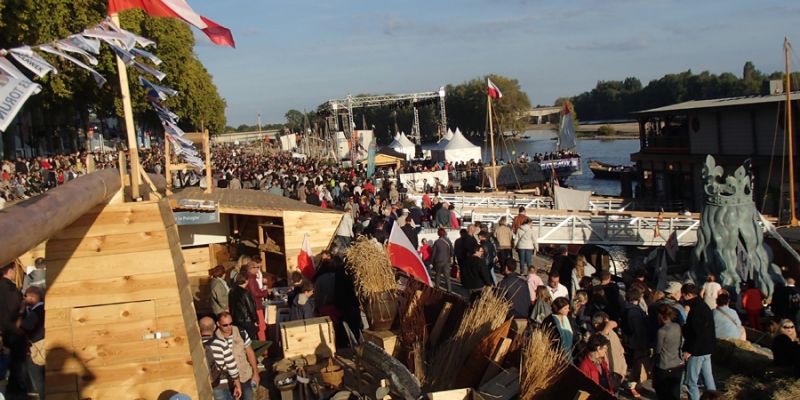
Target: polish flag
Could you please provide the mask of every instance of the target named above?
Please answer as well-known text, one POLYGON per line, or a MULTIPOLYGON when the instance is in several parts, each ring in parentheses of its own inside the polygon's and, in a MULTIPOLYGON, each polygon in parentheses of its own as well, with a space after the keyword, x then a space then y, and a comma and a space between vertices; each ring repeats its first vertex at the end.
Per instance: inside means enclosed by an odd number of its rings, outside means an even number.
POLYGON ((230 30, 196 13, 188 4, 185 0, 109 0, 108 5, 108 16, 129 9, 135 8, 144 10, 149 15, 155 17, 163 17, 180 19, 189 24, 203 31, 213 43, 223 46, 236 47, 232 34, 230 30))
POLYGON ((409 239, 396 222, 393 226, 389 237, 387 250, 389 253, 391 264, 395 267, 407 273, 414 278, 422 282, 432 286, 432 282, 428 272, 417 250, 413 246, 409 239))
POLYGON ((498 99, 503 97, 502 93, 498 87, 488 78, 487 79, 487 86, 488 84, 487 91, 488 95, 493 99, 498 99))
POLYGON ((310 280, 314 278, 316 271, 314 264, 313 258, 313 254, 311 248, 309 240, 309 236, 307 233, 304 238, 300 252, 298 256, 297 267, 303 276, 310 280))

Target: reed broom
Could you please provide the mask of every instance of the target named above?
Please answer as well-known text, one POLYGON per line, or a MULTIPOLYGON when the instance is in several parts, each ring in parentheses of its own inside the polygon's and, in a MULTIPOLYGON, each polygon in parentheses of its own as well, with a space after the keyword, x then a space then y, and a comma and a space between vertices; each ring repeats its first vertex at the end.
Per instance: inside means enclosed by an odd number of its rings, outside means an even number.
POLYGON ((569 362, 565 353, 559 349, 551 346, 551 338, 548 332, 535 328, 527 339, 522 351, 520 374, 520 400, 532 400, 537 393, 553 384, 567 367, 569 362))
POLYGON ((347 259, 346 268, 353 274, 356 287, 359 293, 367 297, 376 296, 388 292, 392 292, 397 288, 397 284, 388 254, 383 248, 368 240, 364 239, 359 239, 347 252, 347 259))
POLYGON ((449 388, 453 383, 457 374, 473 350, 485 336, 491 333, 505 322, 511 303, 494 290, 485 289, 479 299, 470 306, 465 313, 454 336, 447 340, 434 355, 430 367, 427 371, 427 384, 431 390, 443 390, 449 388))

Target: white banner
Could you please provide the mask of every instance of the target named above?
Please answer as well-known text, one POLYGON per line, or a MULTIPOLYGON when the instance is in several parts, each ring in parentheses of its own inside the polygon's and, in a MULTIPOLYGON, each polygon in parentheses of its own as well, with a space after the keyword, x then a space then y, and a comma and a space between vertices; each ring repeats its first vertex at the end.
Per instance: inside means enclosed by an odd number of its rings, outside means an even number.
POLYGON ((107 81, 105 77, 104 77, 92 68, 79 60, 73 57, 68 54, 57 49, 49 45, 42 45, 38 47, 43 51, 56 55, 65 59, 69 61, 90 72, 94 78, 98 86, 102 87, 107 81))
POLYGON ((39 85, 29 80, 4 57, 0 57, 0 131, 5 131, 25 102, 32 95, 37 93, 42 89, 39 85))
POLYGON ((403 185, 416 192, 423 192, 425 183, 433 187, 437 179, 442 186, 446 186, 449 181, 449 177, 447 171, 441 170, 443 171, 424 172, 416 173, 400 174, 400 180, 403 185))
POLYGON ((27 45, 23 48, 13 49, 10 50, 10 55, 21 64, 40 78, 46 76, 49 72, 57 73, 57 70, 45 60, 35 53, 27 45))

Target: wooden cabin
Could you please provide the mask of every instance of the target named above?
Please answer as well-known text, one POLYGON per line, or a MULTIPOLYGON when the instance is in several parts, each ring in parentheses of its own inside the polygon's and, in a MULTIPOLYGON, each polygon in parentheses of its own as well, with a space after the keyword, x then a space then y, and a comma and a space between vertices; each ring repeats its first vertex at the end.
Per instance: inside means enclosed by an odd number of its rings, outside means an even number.
POLYGON ((217 265, 223 265, 230 269, 235 267, 235 260, 240 254, 259 255, 262 261, 262 271, 280 278, 288 278, 291 273, 296 270, 297 260, 305 235, 308 234, 312 251, 315 256, 330 245, 343 215, 340 211, 322 208, 266 192, 251 190, 216 189, 211 193, 205 193, 200 187, 182 189, 169 196, 170 204, 177 218, 180 240, 192 292, 197 309, 200 313, 211 311, 208 303, 209 279, 208 270, 217 265), (206 204, 205 209, 194 205, 206 204), (239 238, 232 243, 231 238, 239 238))

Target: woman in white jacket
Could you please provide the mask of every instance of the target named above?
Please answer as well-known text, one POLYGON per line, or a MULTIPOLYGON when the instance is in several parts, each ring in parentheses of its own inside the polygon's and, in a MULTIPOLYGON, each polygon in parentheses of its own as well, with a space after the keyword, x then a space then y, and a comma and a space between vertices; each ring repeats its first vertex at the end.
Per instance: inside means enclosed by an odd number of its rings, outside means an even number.
POLYGON ((514 236, 515 247, 516 247, 519 257, 521 271, 526 271, 532 264, 533 255, 535 255, 538 251, 538 244, 535 233, 531 225, 531 220, 527 219, 523 224, 521 224, 514 236))

